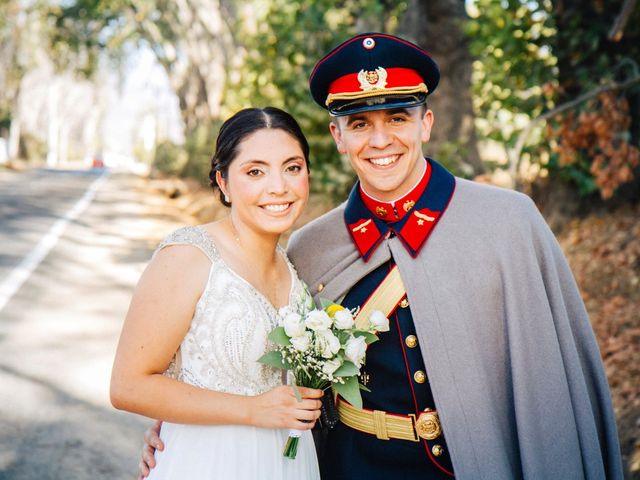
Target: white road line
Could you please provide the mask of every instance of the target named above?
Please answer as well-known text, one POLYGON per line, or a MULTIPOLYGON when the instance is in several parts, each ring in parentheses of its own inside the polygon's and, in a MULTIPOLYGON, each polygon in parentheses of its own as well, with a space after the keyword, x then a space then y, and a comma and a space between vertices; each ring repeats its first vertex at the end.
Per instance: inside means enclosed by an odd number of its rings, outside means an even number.
POLYGON ((80 200, 58 220, 54 224, 38 244, 11 272, 0 284, 0 313, 9 301, 38 266, 46 257, 50 251, 56 244, 69 223, 76 219, 91 203, 97 191, 107 178, 106 174, 103 174, 95 180, 94 180, 80 200))

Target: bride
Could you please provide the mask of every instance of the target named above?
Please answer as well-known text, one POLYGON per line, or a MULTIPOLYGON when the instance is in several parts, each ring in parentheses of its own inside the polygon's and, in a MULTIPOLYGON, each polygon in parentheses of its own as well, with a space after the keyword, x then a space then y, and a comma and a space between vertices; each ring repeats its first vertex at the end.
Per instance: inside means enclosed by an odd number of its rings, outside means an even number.
POLYGON ((135 290, 118 345, 111 380, 111 402, 117 408, 163 420, 161 437, 167 447, 156 455, 157 464, 149 478, 319 479, 317 460, 310 430, 319 416, 321 390, 301 388, 302 402, 298 402, 291 387, 282 384, 282 372, 255 361, 269 349, 267 335, 278 323, 278 308, 289 305, 295 308, 305 301, 305 288, 278 243, 279 236, 293 225, 308 200, 308 144, 297 122, 284 111, 269 107, 242 110, 227 120, 219 131, 210 177, 224 204, 230 207, 229 216, 219 222, 179 229, 161 242, 135 290), (290 429, 304 430, 295 461, 284 457, 282 453, 290 429))

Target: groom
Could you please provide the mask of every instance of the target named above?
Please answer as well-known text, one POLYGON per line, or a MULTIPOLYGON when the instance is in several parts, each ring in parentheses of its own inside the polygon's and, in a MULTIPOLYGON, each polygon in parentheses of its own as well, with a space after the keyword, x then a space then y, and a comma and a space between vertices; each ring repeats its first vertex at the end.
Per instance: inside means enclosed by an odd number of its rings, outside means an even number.
MULTIPOLYGON (((575 282, 555 239, 530 199, 522 194, 457 179, 434 160, 422 156, 422 147, 429 139, 435 116, 425 103, 439 83, 439 68, 421 48, 397 37, 372 32, 348 39, 319 61, 310 77, 312 98, 331 115, 330 130, 339 152, 347 156, 359 179, 346 202, 292 235, 288 253, 315 296, 339 301, 348 308, 373 304, 386 310, 392 325, 369 350, 361 381, 372 391, 363 393, 364 409, 357 409, 338 398, 341 423, 328 433, 321 463, 323 479, 365 478, 494 479, 530 478, 553 479, 622 479, 620 453, 610 396, 597 345, 575 282)), ((157 429, 146 432, 147 444, 158 445, 157 429)), ((150 445, 143 462, 152 462, 150 445)))

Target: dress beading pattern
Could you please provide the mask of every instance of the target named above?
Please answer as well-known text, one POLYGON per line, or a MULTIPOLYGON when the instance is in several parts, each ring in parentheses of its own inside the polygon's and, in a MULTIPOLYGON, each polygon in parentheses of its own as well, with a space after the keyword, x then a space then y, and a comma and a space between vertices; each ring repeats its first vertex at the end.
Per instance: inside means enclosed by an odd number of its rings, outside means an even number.
MULTIPOLYGON (((171 245, 190 245, 201 250, 211 262, 211 266, 207 283, 199 300, 189 329, 174 359, 165 373, 186 383, 211 390, 244 395, 258 395, 282 384, 282 372, 257 362, 258 358, 273 348, 267 338, 268 333, 278 324, 278 314, 276 309, 261 293, 229 267, 221 257, 208 233, 201 226, 181 228, 171 234, 160 243, 156 251, 171 245)), ((297 310, 305 301, 307 291, 282 249, 277 247, 288 263, 291 279, 291 287, 288 304, 297 310)))

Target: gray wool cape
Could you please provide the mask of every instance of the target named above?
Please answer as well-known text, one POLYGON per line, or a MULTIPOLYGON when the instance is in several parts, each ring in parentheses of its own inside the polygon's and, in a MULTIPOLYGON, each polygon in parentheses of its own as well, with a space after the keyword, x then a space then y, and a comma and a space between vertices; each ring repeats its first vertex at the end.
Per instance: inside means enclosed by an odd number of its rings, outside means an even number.
POLYGON ((400 268, 428 376, 458 479, 527 479, 619 479, 623 477, 618 438, 610 394, 598 347, 574 278, 555 238, 530 198, 522 194, 456 178, 456 189, 449 205, 415 260, 396 237, 384 240, 367 263, 362 260, 344 224, 345 203, 293 233, 287 250, 302 279, 307 282, 313 295, 338 302, 356 282, 392 257, 400 268), (324 285, 320 295, 317 286, 324 285))

